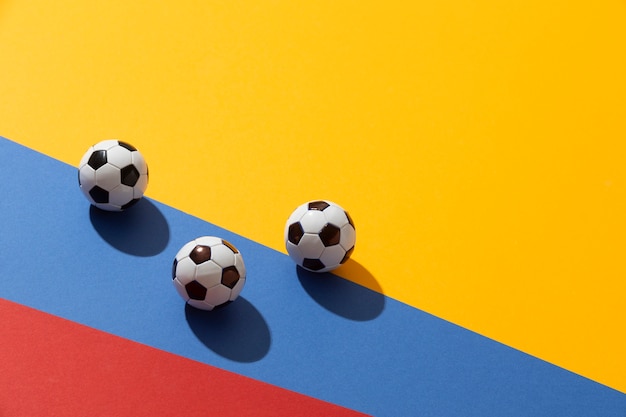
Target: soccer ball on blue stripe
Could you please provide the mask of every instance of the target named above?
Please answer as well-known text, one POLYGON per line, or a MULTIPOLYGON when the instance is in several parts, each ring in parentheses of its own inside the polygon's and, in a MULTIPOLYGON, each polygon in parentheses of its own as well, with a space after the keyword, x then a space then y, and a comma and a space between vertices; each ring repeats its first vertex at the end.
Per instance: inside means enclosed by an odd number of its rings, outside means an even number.
POLYGON ((210 310, 227 305, 238 297, 246 282, 246 270, 241 253, 236 247, 227 241, 218 237, 210 236, 202 236, 183 245, 176 255, 172 267, 172 278, 175 289, 186 302, 193 307, 204 310, 210 310))
POLYGON ((80 161, 78 171, 78 180, 80 189, 91 204, 98 208, 109 211, 123 211, 138 202, 143 196, 148 184, 148 167, 144 158, 136 148, 126 142, 115 140, 104 140, 90 147, 80 161))
POLYGON ((315 272, 325 272, 333 270, 347 261, 353 252, 356 240, 355 226, 349 214, 337 204, 327 200, 309 201, 296 208, 287 220, 284 231, 284 237, 287 251, 292 260, 304 269, 315 272))

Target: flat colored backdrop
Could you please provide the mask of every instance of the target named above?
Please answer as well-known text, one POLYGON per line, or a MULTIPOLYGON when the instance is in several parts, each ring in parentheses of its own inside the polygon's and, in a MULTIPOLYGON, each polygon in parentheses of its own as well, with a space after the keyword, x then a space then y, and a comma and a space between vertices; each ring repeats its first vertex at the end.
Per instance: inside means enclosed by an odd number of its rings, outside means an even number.
POLYGON ((296 206, 310 199, 329 198, 349 210, 357 225, 358 239, 353 259, 336 273, 396 299, 616 389, 626 392, 625 281, 626 220, 626 3, 622 1, 509 1, 379 2, 185 1, 171 2, 125 1, 89 2, 65 0, 53 2, 0 1, 0 134, 74 166, 87 148, 101 139, 120 138, 140 148, 151 168, 148 196, 284 253, 282 233, 285 220, 296 206))
POLYGON ((345 416, 362 412, 373 416, 502 417, 624 417, 626 394, 622 393, 436 317, 333 274, 311 274, 297 268, 287 255, 146 197, 126 213, 110 213, 91 208, 76 186, 76 168, 0 137, 0 176, 2 232, 0 238, 0 407, 2 414, 13 417, 40 415, 127 415, 131 408, 135 416, 172 415, 234 415, 286 415, 345 416), (244 294, 227 308, 206 313, 185 305, 170 282, 173 256, 187 240, 200 235, 219 236, 234 244, 243 253, 248 274, 244 294))

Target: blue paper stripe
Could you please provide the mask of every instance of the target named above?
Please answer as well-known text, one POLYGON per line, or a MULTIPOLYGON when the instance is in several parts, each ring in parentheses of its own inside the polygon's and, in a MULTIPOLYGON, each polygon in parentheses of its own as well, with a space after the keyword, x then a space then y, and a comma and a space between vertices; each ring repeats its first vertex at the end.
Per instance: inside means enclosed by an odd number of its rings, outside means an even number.
MULTIPOLYGON (((1 232, 0 237, 0 296, 129 339, 376 416, 600 416, 626 416, 626 395, 333 275, 317 276, 298 270, 286 255, 147 198, 126 213, 104 213, 90 208, 77 186, 76 169, 6 139, 0 139, 1 232), (217 235, 230 241, 243 253, 249 276, 241 298, 218 312, 201 312, 185 306, 171 284, 171 265, 174 255, 185 242, 202 235, 217 235)), ((206 204, 228 204, 206 190, 206 204)), ((259 208, 260 222, 265 208, 259 208)))

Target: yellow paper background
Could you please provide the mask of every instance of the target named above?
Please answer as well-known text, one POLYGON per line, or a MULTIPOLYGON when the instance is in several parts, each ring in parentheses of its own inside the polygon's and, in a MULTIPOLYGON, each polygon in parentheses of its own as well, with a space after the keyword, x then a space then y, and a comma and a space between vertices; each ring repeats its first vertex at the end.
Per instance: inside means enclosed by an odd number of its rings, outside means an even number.
POLYGON ((0 134, 75 166, 89 145, 106 138, 120 138, 138 146, 150 164, 149 196, 281 251, 284 222, 296 205, 317 198, 331 199, 349 210, 357 225, 357 247, 351 261, 336 273, 397 299, 610 386, 626 392, 625 328, 626 264, 626 3, 622 1, 401 2, 179 1, 175 2, 121 1, 93 2, 0 1, 0 134))

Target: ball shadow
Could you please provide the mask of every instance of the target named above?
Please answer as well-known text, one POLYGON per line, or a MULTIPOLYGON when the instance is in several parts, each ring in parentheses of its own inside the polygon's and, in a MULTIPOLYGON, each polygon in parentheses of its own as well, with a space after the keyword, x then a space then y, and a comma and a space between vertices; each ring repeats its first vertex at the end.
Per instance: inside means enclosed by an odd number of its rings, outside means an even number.
POLYGON ((240 296, 234 301, 225 307, 211 311, 206 311, 194 308, 188 304, 185 305, 185 315, 188 323, 195 336, 207 347, 220 356, 234 361, 248 363, 259 361, 269 353, 271 342, 271 337, 269 328, 265 320, 258 310, 248 301, 240 296))
POLYGON ((109 212, 91 206, 89 214, 91 223, 99 235, 112 246, 121 251, 132 255, 145 257, 157 255, 166 248, 170 237, 169 226, 164 216, 155 205, 146 198, 143 198, 132 207, 122 212, 109 212))
POLYGON ((363 283, 370 288, 361 285, 331 273, 314 273, 297 266, 297 276, 303 288, 318 304, 330 311, 345 318, 357 321, 366 321, 375 319, 383 312, 385 305, 385 299, 380 286, 372 275, 365 268, 350 259, 346 265, 350 267, 350 277, 363 283))

